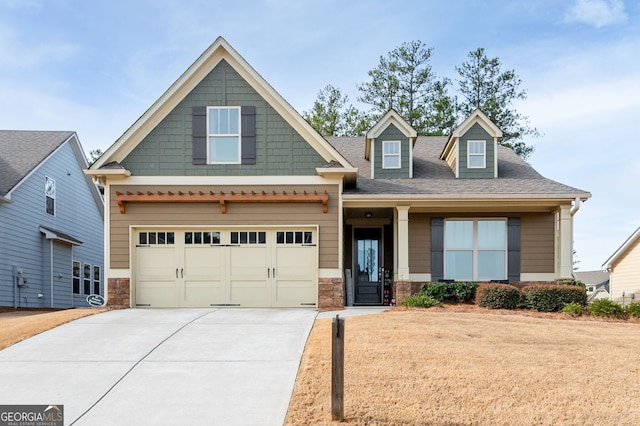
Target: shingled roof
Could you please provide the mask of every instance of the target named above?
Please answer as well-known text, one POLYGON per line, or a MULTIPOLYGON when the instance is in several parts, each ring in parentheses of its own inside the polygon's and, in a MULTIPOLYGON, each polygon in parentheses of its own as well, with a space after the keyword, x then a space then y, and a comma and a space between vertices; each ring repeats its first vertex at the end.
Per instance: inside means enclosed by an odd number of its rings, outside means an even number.
POLYGON ((70 131, 30 131, 0 130, 0 196, 4 197, 25 177, 46 158, 75 133, 70 131))
POLYGON ((574 198, 579 197, 584 199, 592 196, 589 192, 574 188, 546 178, 542 176, 516 154, 511 148, 498 146, 498 179, 457 179, 454 173, 445 161, 440 159, 440 155, 449 137, 422 136, 417 138, 413 153, 414 167, 413 178, 397 179, 371 179, 371 163, 364 158, 365 141, 363 137, 327 137, 327 139, 353 166, 358 168, 358 187, 344 192, 348 193, 368 195, 381 194, 452 195, 492 195, 537 196, 546 197, 553 196, 574 198))

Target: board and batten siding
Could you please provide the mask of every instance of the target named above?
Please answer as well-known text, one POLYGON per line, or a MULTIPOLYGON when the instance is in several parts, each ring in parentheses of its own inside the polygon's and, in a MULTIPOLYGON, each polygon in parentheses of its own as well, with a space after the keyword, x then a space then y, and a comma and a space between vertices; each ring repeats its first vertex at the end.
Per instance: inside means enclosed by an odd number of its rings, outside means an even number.
POLYGON ((625 305, 631 301, 631 294, 635 295, 635 301, 640 300, 640 241, 636 241, 634 245, 625 251, 614 266, 610 276, 611 283, 610 284, 612 299, 617 302, 622 303, 622 292, 625 291, 625 305))
POLYGON ((256 176, 279 175, 317 175, 315 168, 325 166, 327 162, 269 105, 226 61, 222 60, 140 143, 133 150, 120 164, 137 176, 256 176), (208 106, 255 106, 255 164, 208 164, 194 165, 192 145, 193 139, 193 107, 205 107, 208 106))
MULTIPOLYGON (((26 297, 26 305, 30 307, 50 307, 50 280, 51 272, 49 251, 50 243, 38 229, 43 226, 65 233, 83 242, 82 246, 72 246, 62 243, 55 243, 54 256, 54 285, 55 301, 64 300, 68 302, 64 307, 87 306, 85 301, 72 302, 72 264, 68 257, 103 267, 103 221, 86 179, 69 142, 63 145, 25 181, 11 193, 12 203, 0 204, 0 282, 9 284, 0 286, 0 306, 13 306, 13 265, 22 268, 28 287, 21 288, 20 297, 26 297), (45 176, 52 178, 56 181, 55 217, 45 213, 45 197, 44 192, 45 176), (38 294, 47 295, 38 299, 38 294), (63 276, 58 278, 58 272, 63 276)), ((25 300, 21 298, 21 306, 25 306, 25 300)))
POLYGON ((426 273, 432 273, 431 256, 431 218, 435 217, 445 219, 449 218, 520 217, 520 273, 554 273, 554 213, 527 213, 517 214, 509 213, 508 215, 490 214, 449 213, 443 214, 419 213, 409 213, 409 268, 411 274, 426 273))
POLYGON ((337 185, 281 185, 267 187, 245 186, 199 186, 195 187, 159 186, 112 186, 110 198, 111 224, 111 269, 128 269, 130 256, 129 226, 158 226, 169 227, 207 226, 213 228, 217 226, 234 226, 251 227, 305 225, 319 225, 319 268, 337 268, 339 248, 339 193, 337 185), (174 192, 203 191, 248 192, 261 190, 292 193, 295 189, 299 194, 303 191, 322 193, 326 190, 329 195, 328 213, 323 213, 322 204, 318 202, 308 203, 241 203, 227 202, 226 207, 226 214, 222 214, 219 203, 126 203, 126 212, 122 215, 115 200, 116 191, 125 192, 170 191, 174 192))

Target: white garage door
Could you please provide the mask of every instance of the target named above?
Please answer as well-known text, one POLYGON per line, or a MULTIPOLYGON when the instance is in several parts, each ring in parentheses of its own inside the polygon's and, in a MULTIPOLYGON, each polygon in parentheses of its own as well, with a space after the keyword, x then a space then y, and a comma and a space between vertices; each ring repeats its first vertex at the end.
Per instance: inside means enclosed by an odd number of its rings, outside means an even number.
POLYGON ((201 307, 224 306, 261 307, 284 307, 317 306, 317 270, 318 250, 316 242, 317 232, 313 229, 277 229, 273 230, 233 230, 141 231, 136 233, 136 268, 134 273, 136 285, 136 306, 161 307, 201 307))

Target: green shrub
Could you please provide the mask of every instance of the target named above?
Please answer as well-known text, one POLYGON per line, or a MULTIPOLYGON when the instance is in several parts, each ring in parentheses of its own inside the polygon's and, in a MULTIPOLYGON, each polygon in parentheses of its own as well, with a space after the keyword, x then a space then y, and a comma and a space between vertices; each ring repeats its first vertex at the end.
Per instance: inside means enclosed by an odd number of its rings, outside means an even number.
POLYGON ((472 303, 475 297, 478 285, 476 283, 462 282, 433 282, 425 284, 421 287, 421 292, 434 298, 442 302, 455 303, 472 303))
POLYGON ((538 284, 524 287, 521 291, 523 296, 523 305, 527 308, 542 312, 556 312, 562 310, 565 304, 572 303, 576 303, 585 306, 587 301, 587 297, 585 289, 580 286, 574 285, 552 285, 538 284))
POLYGON ((479 306, 494 309, 515 309, 521 305, 521 294, 517 287, 507 284, 483 284, 478 287, 476 294, 476 302, 479 306))
POLYGON ((566 303, 562 309, 562 312, 572 316, 575 317, 581 316, 584 312, 585 308, 581 303, 566 303))
POLYGON ((620 318, 626 318, 626 313, 621 305, 608 299, 599 299, 594 301, 589 305, 588 309, 591 314, 595 316, 602 316, 620 318))
POLYGON ((578 280, 573 279, 571 280, 559 280, 557 283, 557 284, 562 285, 577 286, 582 287, 586 292, 586 284, 578 280))
POLYGON ((420 293, 412 295, 404 299, 402 303, 403 306, 410 307, 429 308, 435 306, 442 306, 442 303, 436 299, 421 292, 420 293))
POLYGON ((636 317, 640 317, 640 301, 636 302, 631 302, 626 308, 626 312, 630 314, 631 316, 636 317))

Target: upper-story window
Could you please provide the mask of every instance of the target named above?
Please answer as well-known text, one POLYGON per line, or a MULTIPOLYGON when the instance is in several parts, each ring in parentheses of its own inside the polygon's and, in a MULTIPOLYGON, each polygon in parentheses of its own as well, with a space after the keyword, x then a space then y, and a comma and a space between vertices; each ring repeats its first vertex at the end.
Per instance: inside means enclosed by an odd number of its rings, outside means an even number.
POLYGON ((486 141, 482 140, 469 140, 467 147, 467 168, 486 168, 486 141))
POLYGON ((207 115, 208 163, 213 164, 240 164, 241 160, 241 150, 240 107, 207 107, 207 115))
POLYGON ((45 209, 46 213, 55 216, 55 209, 56 189, 56 185, 55 180, 47 176, 45 178, 45 209))
POLYGON ((400 148, 401 146, 400 141, 383 141, 382 144, 383 149, 382 162, 382 169, 396 169, 401 168, 401 153, 400 148))

